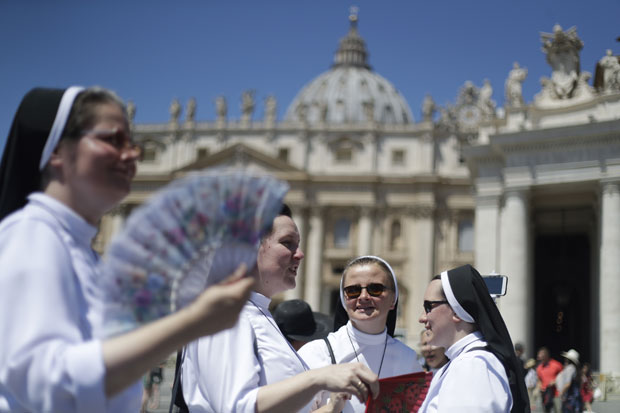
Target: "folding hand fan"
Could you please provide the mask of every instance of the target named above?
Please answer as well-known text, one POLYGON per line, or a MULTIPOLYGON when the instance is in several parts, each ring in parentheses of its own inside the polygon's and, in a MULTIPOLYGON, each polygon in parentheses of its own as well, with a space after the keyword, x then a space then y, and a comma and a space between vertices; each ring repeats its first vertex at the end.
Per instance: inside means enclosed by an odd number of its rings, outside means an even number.
POLYGON ((222 280, 243 262, 250 269, 254 267, 260 238, 269 230, 282 205, 282 200, 288 189, 288 185, 270 176, 244 170, 217 169, 193 174, 172 183, 131 214, 123 230, 111 243, 101 264, 101 277, 104 294, 103 311, 103 329, 100 335, 109 336, 129 330, 140 324, 160 318, 188 304, 207 287, 222 280))

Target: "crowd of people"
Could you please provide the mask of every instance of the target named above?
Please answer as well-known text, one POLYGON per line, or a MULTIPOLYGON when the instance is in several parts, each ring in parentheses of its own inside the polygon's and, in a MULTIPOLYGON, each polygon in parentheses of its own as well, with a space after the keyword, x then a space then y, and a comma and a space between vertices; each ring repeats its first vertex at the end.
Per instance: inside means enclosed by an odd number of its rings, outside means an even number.
MULTIPOLYGON (((434 373, 420 412, 528 412, 533 391, 526 386, 527 369, 534 368, 516 354, 508 330, 478 271, 467 264, 436 275, 427 286, 419 320, 424 326, 420 341, 421 355, 394 337, 399 295, 397 276, 389 263, 377 255, 352 258, 341 275, 339 300, 333 322, 300 300, 282 303, 271 313, 272 297, 296 287, 296 276, 304 254, 300 247, 300 233, 286 204, 259 243, 255 269, 240 265, 228 279, 205 290, 189 306, 123 334, 101 340, 92 333, 101 325, 98 256, 91 246, 100 218, 128 195, 141 150, 132 140, 126 108, 113 92, 99 87, 63 89, 34 88, 23 99, 14 118, 0 167, 0 412, 144 412, 153 394, 142 395, 141 377, 147 373, 146 390, 154 392, 161 379, 161 370, 151 370, 171 353, 181 348, 178 366, 178 399, 191 412, 364 412, 367 398, 379 395, 380 379, 425 371, 434 373)), ((578 411, 591 400, 591 374, 587 363, 581 368, 576 350, 564 352, 565 366, 550 358, 547 348, 540 348, 535 382, 546 410, 561 408, 565 411, 578 411)))

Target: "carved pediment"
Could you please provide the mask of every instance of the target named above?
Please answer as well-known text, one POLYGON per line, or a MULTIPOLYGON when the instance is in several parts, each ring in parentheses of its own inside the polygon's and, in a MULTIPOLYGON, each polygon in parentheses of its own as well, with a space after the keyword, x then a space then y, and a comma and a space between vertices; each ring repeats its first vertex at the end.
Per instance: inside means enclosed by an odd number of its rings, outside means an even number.
POLYGON ((255 169, 269 173, 287 175, 306 175, 303 171, 286 162, 242 143, 238 143, 218 152, 208 155, 193 162, 175 171, 174 175, 216 167, 234 167, 255 169))

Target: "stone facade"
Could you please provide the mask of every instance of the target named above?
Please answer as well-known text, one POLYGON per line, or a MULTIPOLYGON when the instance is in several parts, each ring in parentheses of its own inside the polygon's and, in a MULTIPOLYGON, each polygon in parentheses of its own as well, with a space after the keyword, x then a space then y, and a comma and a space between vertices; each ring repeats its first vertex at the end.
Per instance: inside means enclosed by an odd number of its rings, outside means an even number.
MULTIPOLYGON (((408 343, 416 347, 422 326, 418 323, 423 293, 430 278, 445 269, 471 262, 483 273, 498 272, 509 275, 508 294, 498 301, 514 340, 524 342, 530 353, 556 336, 551 336, 538 314, 561 314, 554 308, 548 309, 539 280, 550 278, 539 270, 551 262, 537 240, 549 235, 584 234, 590 249, 579 257, 587 258, 587 272, 570 279, 588 285, 587 305, 599 305, 590 311, 585 324, 563 320, 567 329, 578 326, 587 343, 581 354, 607 371, 620 372, 620 327, 615 318, 620 312, 620 125, 620 82, 616 82, 616 66, 608 63, 602 70, 606 83, 595 89, 587 84, 588 77, 579 71, 579 51, 582 46, 574 27, 565 32, 558 26, 541 38, 553 72, 532 104, 524 101, 520 88, 528 72, 516 63, 506 76, 506 108, 497 108, 488 80, 480 88, 466 81, 452 106, 438 107, 428 95, 424 100, 422 119, 416 122, 406 102, 390 82, 370 69, 364 42, 357 30, 357 15, 352 15, 350 32, 342 39, 331 70, 318 76, 300 91, 281 121, 276 120, 276 97, 270 96, 264 103, 264 118, 256 119, 254 91, 243 91, 241 119, 228 119, 226 98, 218 97, 213 121, 195 121, 196 100, 189 101, 185 120, 180 102, 172 102, 170 122, 155 124, 133 124, 134 134, 146 150, 131 192, 121 207, 103 219, 98 245, 102 249, 130 210, 171 180, 190 171, 224 165, 260 169, 288 181, 292 187, 285 201, 292 206, 306 255, 298 279, 298 287, 285 296, 304 298, 316 310, 332 313, 342 269, 350 258, 369 253, 384 257, 394 266, 401 288, 399 328, 408 343)), ((574 293, 552 292, 547 300, 560 300, 564 318, 574 293)), ((564 337, 557 352, 582 345, 573 334, 564 337)))

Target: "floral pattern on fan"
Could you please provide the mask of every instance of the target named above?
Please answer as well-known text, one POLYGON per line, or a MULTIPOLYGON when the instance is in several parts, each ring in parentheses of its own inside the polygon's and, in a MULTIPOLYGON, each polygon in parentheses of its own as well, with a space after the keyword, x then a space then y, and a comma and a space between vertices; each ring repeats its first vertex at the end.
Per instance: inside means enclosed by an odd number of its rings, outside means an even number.
POLYGON ((243 170, 215 169, 210 171, 193 174, 172 183, 156 194, 146 203, 131 214, 122 232, 112 241, 102 262, 102 281, 104 293, 103 336, 109 336, 128 330, 139 324, 157 319, 188 304, 208 286, 218 282, 228 275, 243 261, 250 268, 254 266, 260 239, 270 228, 282 205, 282 200, 288 189, 288 185, 268 175, 243 170))

